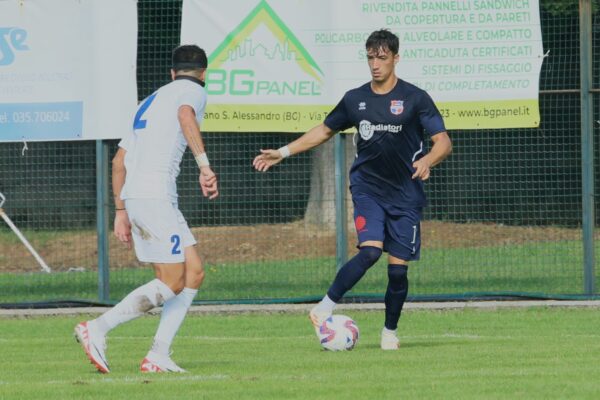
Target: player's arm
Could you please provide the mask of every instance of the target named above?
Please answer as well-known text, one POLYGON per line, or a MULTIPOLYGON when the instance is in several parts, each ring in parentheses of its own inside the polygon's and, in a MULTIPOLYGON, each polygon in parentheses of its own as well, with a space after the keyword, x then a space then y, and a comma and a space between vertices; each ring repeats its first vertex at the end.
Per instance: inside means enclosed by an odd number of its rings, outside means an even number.
POLYGON ((447 132, 443 131, 432 136, 433 145, 430 151, 423 157, 413 163, 413 168, 416 170, 412 177, 414 179, 418 178, 422 180, 427 180, 430 175, 430 169, 444 160, 452 151, 452 145, 451 140, 447 132))
POLYGON ((122 189, 124 185, 126 176, 126 170, 124 161, 126 150, 120 146, 112 161, 112 185, 114 197, 115 211, 114 230, 114 234, 119 240, 127 245, 127 247, 131 248, 131 227, 124 202, 120 197, 122 189))
POLYGON ((193 154, 200 170, 199 179, 199 183, 204 196, 213 199, 218 196, 217 177, 210 167, 210 163, 206 154, 203 141, 194 110, 190 105, 181 105, 178 111, 178 119, 184 136, 187 142, 189 147, 193 154))
POLYGON ((265 172, 272 166, 280 162, 285 158, 311 149, 323 143, 331 138, 336 132, 331 129, 323 123, 319 124, 294 141, 283 147, 277 150, 270 149, 266 150, 261 149, 261 154, 255 157, 253 164, 256 170, 265 172))

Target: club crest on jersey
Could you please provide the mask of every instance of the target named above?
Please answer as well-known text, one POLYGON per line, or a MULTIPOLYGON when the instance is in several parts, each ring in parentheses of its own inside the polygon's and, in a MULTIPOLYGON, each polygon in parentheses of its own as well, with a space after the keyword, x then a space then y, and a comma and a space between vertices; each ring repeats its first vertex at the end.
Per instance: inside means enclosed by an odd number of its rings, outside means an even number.
POLYGON ((392 114, 396 115, 400 115, 403 111, 404 109, 402 100, 391 100, 390 110, 392 114))

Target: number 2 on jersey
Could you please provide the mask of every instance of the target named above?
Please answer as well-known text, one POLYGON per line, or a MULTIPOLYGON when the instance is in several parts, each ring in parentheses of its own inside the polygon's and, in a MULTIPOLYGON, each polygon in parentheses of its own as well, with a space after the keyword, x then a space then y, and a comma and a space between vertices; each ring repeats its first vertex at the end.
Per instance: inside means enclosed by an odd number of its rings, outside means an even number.
POLYGON ((181 254, 180 243, 180 236, 175 234, 171 236, 171 243, 173 243, 172 252, 172 254, 181 254))
POLYGON ((153 101, 157 94, 157 91, 151 95, 142 103, 137 112, 134 119, 133 128, 137 130, 138 129, 144 129, 146 126, 147 120, 141 119, 143 115, 149 107, 153 101))

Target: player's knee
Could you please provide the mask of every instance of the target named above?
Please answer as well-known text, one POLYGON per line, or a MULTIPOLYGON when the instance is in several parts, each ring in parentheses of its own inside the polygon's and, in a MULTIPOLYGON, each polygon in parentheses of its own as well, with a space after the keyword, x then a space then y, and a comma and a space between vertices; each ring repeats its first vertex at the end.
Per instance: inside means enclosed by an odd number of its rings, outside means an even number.
POLYGON ((408 265, 397 265, 389 264, 388 267, 388 278, 390 283, 392 287, 400 289, 404 288, 408 283, 408 265))
POLYGON ((205 274, 201 260, 197 253, 193 249, 193 252, 186 249, 185 276, 185 286, 189 288, 198 289, 204 281, 205 274))
POLYGON ((376 263, 381 256, 383 251, 379 248, 372 246, 365 246, 361 247, 359 253, 366 267, 370 267, 376 263))
POLYGON ((185 286, 185 280, 182 276, 182 278, 172 282, 168 284, 168 285, 175 294, 179 294, 182 291, 185 286))
POLYGON ((185 286, 185 277, 183 274, 179 275, 173 275, 175 274, 167 275, 163 274, 159 279, 164 283, 176 294, 181 292, 185 286))
POLYGON ((159 264, 155 265, 155 273, 157 278, 165 284, 176 294, 182 291, 185 285, 185 267, 183 263, 181 264, 159 264))
POLYGON ((205 273, 203 269, 201 268, 196 270, 190 271, 187 272, 185 286, 191 288, 198 289, 202 284, 205 277, 205 273))

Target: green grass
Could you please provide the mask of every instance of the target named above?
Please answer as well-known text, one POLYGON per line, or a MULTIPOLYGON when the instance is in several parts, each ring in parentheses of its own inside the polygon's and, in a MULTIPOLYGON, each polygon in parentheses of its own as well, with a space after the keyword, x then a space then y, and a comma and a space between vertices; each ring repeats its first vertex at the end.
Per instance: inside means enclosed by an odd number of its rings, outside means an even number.
POLYGON ((456 311, 406 311, 401 321, 400 334, 402 345, 398 352, 384 352, 377 348, 383 313, 347 311, 357 322, 361 330, 360 341, 354 351, 338 353, 321 351, 304 314, 277 314, 209 315, 188 317, 173 346, 173 358, 190 373, 180 375, 144 375, 136 371, 151 342, 159 317, 146 317, 117 328, 110 334, 108 354, 112 371, 110 375, 99 375, 88 362, 71 336, 73 326, 83 318, 66 317, 14 319, 2 319, 0 374, 0 399, 147 399, 169 398, 192 399, 541 399, 597 399, 600 392, 600 330, 600 314, 597 309, 570 309, 531 308, 491 311, 468 310, 456 311))
MULTIPOLYGON (((514 246, 482 248, 431 250, 424 251, 422 260, 411 264, 409 275, 412 296, 437 295, 462 295, 470 293, 509 293, 557 295, 576 295, 582 293, 583 283, 581 242, 565 241, 514 246)), ((197 297, 197 301, 222 300, 275 299, 319 299, 327 289, 335 274, 335 261, 332 257, 274 262, 241 262, 233 264, 206 266, 206 281, 197 297)), ((9 273, 0 274, 0 303, 48 300, 75 299, 96 300, 98 291, 97 274, 93 271, 83 272, 32 273, 22 274, 9 273)), ((118 300, 131 290, 152 278, 154 272, 149 268, 110 270, 111 299, 118 300)), ((383 293, 387 283, 386 260, 383 256, 379 263, 371 269, 355 288, 353 294, 378 296, 383 293)))

